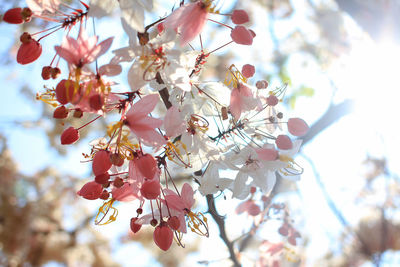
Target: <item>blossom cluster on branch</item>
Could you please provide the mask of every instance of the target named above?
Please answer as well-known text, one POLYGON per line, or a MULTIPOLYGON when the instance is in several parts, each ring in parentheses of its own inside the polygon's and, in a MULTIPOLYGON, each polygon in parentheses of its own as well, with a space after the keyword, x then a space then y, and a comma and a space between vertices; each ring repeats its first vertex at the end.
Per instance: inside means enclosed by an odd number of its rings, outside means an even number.
MULTIPOLYGON (((116 220, 118 213, 114 203, 136 201, 137 209, 131 220, 131 229, 135 234, 144 225, 149 224, 154 227, 154 243, 163 250, 169 250, 175 235, 176 244, 183 246, 182 236, 189 230, 204 237, 209 235, 207 217, 202 213, 193 210, 195 189, 205 196, 227 190, 232 192, 232 197, 244 201, 237 209, 238 213, 247 212, 249 216, 256 216, 262 212, 254 198, 256 191, 263 202, 273 189, 277 178, 276 173, 291 180, 298 180, 303 168, 295 162, 294 157, 301 145, 301 140, 296 138, 306 134, 308 127, 302 118, 288 117, 279 108, 286 90, 286 85, 271 90, 266 80, 251 81, 256 71, 254 65, 246 64, 239 70, 234 64, 226 67, 226 77, 224 81, 206 82, 201 79, 201 71, 207 67, 207 58, 216 51, 227 46, 251 46, 256 39, 256 33, 245 26, 250 19, 245 10, 235 10, 230 14, 220 14, 212 0, 202 0, 186 3, 181 1, 180 6, 165 16, 144 27, 144 14, 153 8, 153 1, 119 0, 123 28, 129 38, 129 45, 112 51, 111 61, 107 64, 98 67, 97 58, 106 56, 113 42, 113 36, 99 42, 97 35, 89 36, 87 27, 93 22, 88 17, 101 17, 115 7, 116 1, 92 1, 93 5, 79 0, 80 7, 72 7, 59 0, 27 0, 27 7, 10 9, 4 15, 4 21, 15 24, 26 23, 33 19, 47 20, 52 27, 36 33, 23 33, 20 39, 21 43, 17 55, 17 63, 29 64, 37 60, 45 49, 47 54, 54 54, 51 64, 42 68, 43 80, 58 79, 57 86, 37 94, 37 98, 55 107, 53 118, 61 120, 71 116, 79 120, 85 112, 93 114, 94 118, 78 128, 70 126, 65 129, 61 136, 61 145, 71 145, 79 141, 79 131, 91 123, 112 113, 118 115, 119 119, 109 125, 105 135, 90 143, 91 153, 84 157, 92 162, 93 180, 87 183, 78 191, 78 195, 89 200, 104 200, 95 219, 96 224, 106 224, 116 220), (227 42, 208 52, 202 47, 198 52, 189 44, 196 38, 201 40, 203 31, 210 23, 217 23, 228 29, 227 42), (191 184, 185 182, 180 190, 170 170, 171 166, 175 169, 190 170, 197 184, 194 190, 191 184), (41 46, 41 41, 59 30, 64 30, 65 36, 61 43, 53 48, 41 46), (117 84, 112 78, 121 74, 125 64, 130 64, 128 75, 129 87, 117 84), (216 21, 214 17, 222 16, 230 18, 230 25, 216 21), (58 66, 64 60, 68 65, 68 72, 63 74, 58 66), (220 177, 229 171, 231 177, 220 177)), ((281 231, 294 243, 298 234, 286 221, 281 231)))

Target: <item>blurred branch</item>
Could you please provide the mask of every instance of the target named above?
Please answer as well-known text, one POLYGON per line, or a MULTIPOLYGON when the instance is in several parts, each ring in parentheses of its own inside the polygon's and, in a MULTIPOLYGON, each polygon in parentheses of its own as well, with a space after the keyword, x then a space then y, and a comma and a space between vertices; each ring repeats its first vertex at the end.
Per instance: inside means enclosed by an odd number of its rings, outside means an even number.
POLYGON ((308 132, 302 139, 304 145, 310 141, 316 136, 337 121, 343 117, 349 114, 353 111, 354 107, 354 100, 350 99, 346 99, 342 103, 330 106, 323 116, 315 123, 311 126, 308 132))
POLYGON ((211 215, 218 226, 220 234, 221 239, 223 240, 229 250, 230 258, 234 265, 232 266, 236 267, 240 267, 241 265, 238 260, 234 251, 233 244, 228 238, 225 229, 225 224, 224 217, 220 215, 216 209, 214 196, 210 194, 206 196, 208 208, 208 211, 211 215))

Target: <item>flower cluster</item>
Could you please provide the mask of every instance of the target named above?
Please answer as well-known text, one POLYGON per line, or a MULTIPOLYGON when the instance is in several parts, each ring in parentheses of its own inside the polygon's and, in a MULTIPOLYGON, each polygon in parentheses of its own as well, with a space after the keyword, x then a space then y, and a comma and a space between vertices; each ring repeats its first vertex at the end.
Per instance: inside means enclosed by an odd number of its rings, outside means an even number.
POLYGON ((249 198, 238 207, 238 212, 246 211, 250 216, 256 216, 261 212, 252 197, 257 190, 267 197, 273 189, 277 178, 276 173, 285 178, 297 180, 303 169, 295 162, 294 156, 299 150, 302 140, 294 139, 307 133, 308 126, 301 118, 286 118, 280 106, 287 86, 271 89, 266 80, 251 81, 257 70, 250 64, 245 64, 240 71, 233 65, 226 69, 226 80, 218 82, 202 82, 201 73, 212 53, 229 45, 252 45, 256 34, 245 26, 250 20, 246 10, 235 10, 230 14, 220 14, 211 0, 200 0, 186 4, 182 1, 181 6, 170 14, 145 27, 137 14, 151 7, 139 3, 134 7, 121 0, 119 2, 123 18, 122 25, 130 40, 129 45, 112 51, 113 55, 108 64, 98 67, 97 58, 106 54, 113 42, 113 36, 100 42, 97 36, 89 36, 86 29, 88 16, 101 16, 101 11, 91 13, 89 5, 80 1, 84 9, 74 8, 58 0, 27 0, 27 8, 12 8, 4 14, 4 21, 17 24, 28 22, 33 18, 46 20, 57 25, 35 34, 24 33, 21 37, 21 45, 16 56, 19 64, 30 64, 42 55, 40 40, 63 28, 67 33, 60 45, 55 46, 55 54, 51 64, 42 68, 42 79, 60 79, 55 87, 38 94, 37 98, 55 107, 54 119, 64 119, 71 115, 79 120, 85 112, 93 114, 93 119, 78 128, 66 127, 61 136, 61 145, 72 145, 80 139, 79 131, 85 126, 111 113, 118 114, 118 120, 110 124, 104 136, 90 143, 91 153, 85 156, 92 163, 93 179, 78 190, 78 195, 89 200, 104 200, 94 222, 99 225, 111 223, 117 219, 118 211, 114 205, 118 202, 137 202, 137 209, 131 220, 131 231, 136 234, 146 223, 154 227, 154 243, 163 250, 168 250, 174 238, 179 245, 183 246, 182 236, 189 230, 202 236, 209 235, 206 215, 194 211, 195 198, 193 186, 185 182, 180 190, 173 178, 174 174, 185 171, 195 173, 196 189, 204 196, 227 190, 232 192, 232 197, 243 200, 249 198), (229 29, 228 42, 208 53, 202 46, 200 51, 188 51, 189 43, 200 35, 209 23, 217 23, 229 29), (125 89, 111 78, 121 74, 123 64, 130 64, 128 75, 129 88, 125 89), (233 27, 214 20, 211 16, 229 16, 233 27), (68 73, 62 74, 58 65, 62 58, 68 65, 68 73), (221 177, 221 170, 229 171, 230 177, 221 177), (71 34, 74 30, 78 33, 76 38, 71 34), (90 67, 96 62, 95 71, 90 67), (39 34, 43 35, 37 39, 33 38, 39 34))

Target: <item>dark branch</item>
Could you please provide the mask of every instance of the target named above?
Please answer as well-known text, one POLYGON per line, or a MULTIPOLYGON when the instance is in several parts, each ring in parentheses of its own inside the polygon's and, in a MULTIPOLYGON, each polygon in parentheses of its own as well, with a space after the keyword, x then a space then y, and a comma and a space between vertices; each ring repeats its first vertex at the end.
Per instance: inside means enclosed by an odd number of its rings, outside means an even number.
POLYGON ((215 202, 213 195, 210 194, 206 196, 208 208, 208 211, 211 215, 218 226, 220 234, 221 239, 223 240, 227 247, 230 255, 230 259, 231 259, 234 265, 232 266, 236 267, 240 267, 241 265, 238 260, 235 253, 234 249, 233 244, 228 238, 225 229, 225 224, 224 217, 220 215, 216 209, 215 202))

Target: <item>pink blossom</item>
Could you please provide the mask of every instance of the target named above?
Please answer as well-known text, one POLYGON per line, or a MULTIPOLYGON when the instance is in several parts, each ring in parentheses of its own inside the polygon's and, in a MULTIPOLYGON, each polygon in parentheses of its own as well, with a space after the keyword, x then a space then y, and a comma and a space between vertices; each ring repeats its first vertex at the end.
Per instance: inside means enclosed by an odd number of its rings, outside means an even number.
POLYGON ((157 171, 157 163, 153 156, 149 154, 146 154, 140 157, 135 160, 135 164, 136 164, 138 169, 144 177, 148 179, 152 179, 154 178, 157 171))
POLYGON ((158 180, 148 180, 144 182, 141 187, 140 192, 143 197, 150 200, 158 198, 161 192, 161 188, 160 183, 158 180))
POLYGON ((234 88, 231 93, 230 106, 229 105, 230 111, 237 121, 238 120, 239 120, 242 112, 247 111, 249 111, 255 109, 259 103, 258 99, 254 98, 252 92, 250 88, 243 84, 240 84, 238 88, 234 88))
POLYGON ((138 138, 146 144, 153 146, 158 146, 162 145, 166 143, 165 139, 154 129, 162 126, 162 120, 154 118, 147 116, 155 107, 159 99, 158 95, 154 94, 151 94, 144 97, 139 101, 133 105, 126 115, 126 119, 125 123, 138 138))
POLYGON ((61 46, 55 46, 55 49, 58 55, 66 60, 69 64, 77 67, 81 67, 92 62, 105 53, 110 47, 113 41, 113 37, 111 37, 102 42, 97 44, 98 40, 97 36, 88 37, 84 28, 81 26, 78 37, 76 40, 74 38, 67 36, 64 40, 61 46))
POLYGON ((277 159, 278 157, 278 151, 274 149, 266 148, 259 148, 255 150, 259 158, 260 159, 266 161, 273 161, 277 159))
POLYGON ((173 191, 168 189, 164 190, 165 195, 165 199, 168 205, 168 207, 174 209, 178 211, 190 211, 195 201, 193 195, 194 193, 192 187, 187 183, 185 183, 182 187, 181 194, 180 196, 173 191))
POLYGON ((202 30, 207 20, 208 16, 208 8, 210 4, 203 3, 201 0, 183 6, 173 12, 171 15, 167 17, 163 24, 164 27, 167 28, 174 29, 180 32, 181 38, 180 45, 183 46, 195 38, 202 30))
POLYGON ((172 106, 167 110, 166 115, 164 118, 164 127, 166 132, 166 136, 170 137, 170 138, 178 136, 178 135, 183 133, 186 129, 186 122, 182 119, 181 118, 180 113, 177 107, 173 106, 172 106))
POLYGON ((124 184, 122 187, 118 188, 114 188, 112 191, 112 196, 115 200, 123 202, 128 202, 138 198, 137 194, 135 193, 133 188, 132 185, 128 183, 124 183, 124 184))

